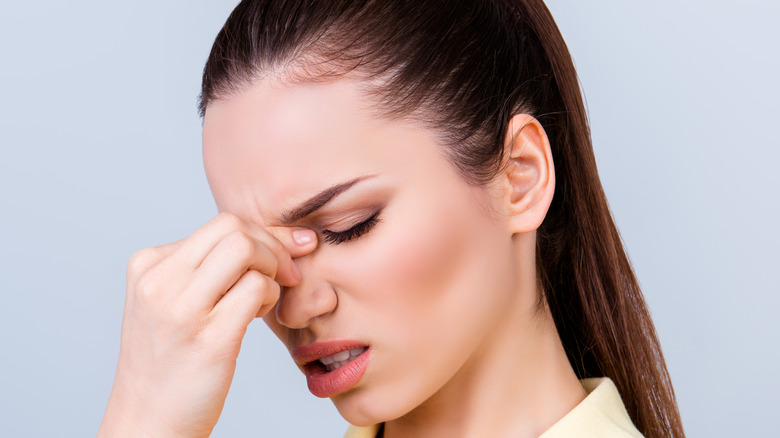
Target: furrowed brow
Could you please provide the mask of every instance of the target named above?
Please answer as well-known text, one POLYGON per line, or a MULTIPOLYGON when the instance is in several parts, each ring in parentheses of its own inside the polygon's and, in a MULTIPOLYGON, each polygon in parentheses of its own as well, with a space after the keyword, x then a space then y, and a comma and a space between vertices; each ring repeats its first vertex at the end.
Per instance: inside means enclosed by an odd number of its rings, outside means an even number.
POLYGON ((337 196, 348 190, 358 183, 374 176, 375 175, 366 175, 330 187, 320 192, 302 203, 298 206, 282 214, 279 222, 285 225, 290 225, 308 216, 318 210, 337 196))

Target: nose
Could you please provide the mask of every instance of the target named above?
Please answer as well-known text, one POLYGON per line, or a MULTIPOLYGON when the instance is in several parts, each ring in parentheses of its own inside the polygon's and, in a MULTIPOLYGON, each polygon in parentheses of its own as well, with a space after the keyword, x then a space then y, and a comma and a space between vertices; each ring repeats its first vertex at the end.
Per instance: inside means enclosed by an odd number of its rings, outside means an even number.
POLYGON ((299 284, 293 287, 282 287, 279 299, 276 306, 276 319, 282 325, 291 329, 300 329, 308 327, 314 319, 328 315, 336 309, 338 302, 338 298, 336 292, 331 285, 326 282, 317 279, 302 270, 303 277, 299 284))

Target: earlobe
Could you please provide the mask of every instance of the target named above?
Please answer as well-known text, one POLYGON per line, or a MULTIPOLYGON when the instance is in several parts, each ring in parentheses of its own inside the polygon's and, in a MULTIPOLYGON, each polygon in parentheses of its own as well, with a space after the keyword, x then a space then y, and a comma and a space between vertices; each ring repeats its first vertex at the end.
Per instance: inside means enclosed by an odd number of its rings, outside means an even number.
POLYGON ((507 161, 502 175, 505 183, 505 199, 512 233, 522 233, 534 231, 540 226, 549 208, 555 190, 555 176, 550 143, 545 131, 536 118, 526 114, 517 114, 508 123, 505 147, 507 161))

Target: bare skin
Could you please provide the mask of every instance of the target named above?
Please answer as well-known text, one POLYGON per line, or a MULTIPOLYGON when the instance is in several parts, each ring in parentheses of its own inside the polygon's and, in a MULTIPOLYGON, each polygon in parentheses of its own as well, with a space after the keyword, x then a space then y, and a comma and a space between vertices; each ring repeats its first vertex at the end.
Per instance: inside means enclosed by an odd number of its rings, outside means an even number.
POLYGON ((250 322, 271 310, 278 299, 280 284, 293 285, 298 283, 300 275, 291 258, 306 254, 316 246, 316 237, 312 231, 289 228, 260 228, 229 213, 222 213, 185 239, 158 247, 144 249, 134 254, 128 265, 127 288, 120 352, 114 384, 104 418, 98 433, 98 437, 208 437, 220 415, 233 375, 242 339, 250 322))
POLYGON ((356 83, 346 80, 320 85, 284 85, 267 79, 208 105, 204 122, 204 163, 214 197, 222 216, 183 241, 139 254, 131 261, 122 345, 116 380, 101 433, 138 427, 154 436, 207 436, 220 415, 246 325, 259 314, 289 350, 316 342, 350 339, 370 345, 372 355, 364 375, 354 387, 331 397, 342 416, 355 425, 386 424, 385 437, 538 436, 580 402, 586 395, 570 366, 548 310, 543 306, 535 272, 535 232, 547 213, 556 182, 548 140, 541 125, 531 116, 519 114, 507 125, 507 166, 485 188, 468 185, 442 154, 436 135, 410 121, 389 121, 375 115, 356 83), (345 181, 358 181, 311 214, 285 224, 283 214, 322 190, 345 181), (219 244, 235 234, 236 227, 252 239, 237 238, 238 254, 218 254, 219 244), (336 237, 372 218, 379 218, 370 228, 347 240, 336 237), (291 230, 317 232, 308 244, 295 245, 291 230), (252 285, 231 284, 243 275, 254 279, 252 285), (302 279, 296 279, 289 260, 294 258, 302 279), (192 295, 209 298, 196 306, 189 300, 192 295), (252 305, 238 305, 235 292, 252 305), (185 243, 200 250, 183 250, 185 243), (219 280, 195 281, 200 276, 219 280))

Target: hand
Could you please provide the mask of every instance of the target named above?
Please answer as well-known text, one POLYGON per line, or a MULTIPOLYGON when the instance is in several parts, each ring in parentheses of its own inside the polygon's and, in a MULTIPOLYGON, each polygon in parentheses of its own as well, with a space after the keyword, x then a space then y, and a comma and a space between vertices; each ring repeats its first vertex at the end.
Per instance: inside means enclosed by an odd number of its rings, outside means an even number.
POLYGON ((316 236, 312 230, 286 227, 261 228, 230 214, 221 213, 185 239, 163 246, 143 249, 132 256, 128 266, 126 299, 123 319, 120 351, 114 384, 104 418, 97 436, 205 437, 210 434, 220 415, 234 374, 236 361, 247 326, 254 318, 264 316, 278 301, 281 286, 295 286, 301 277, 292 259, 310 253, 316 246, 316 236))

